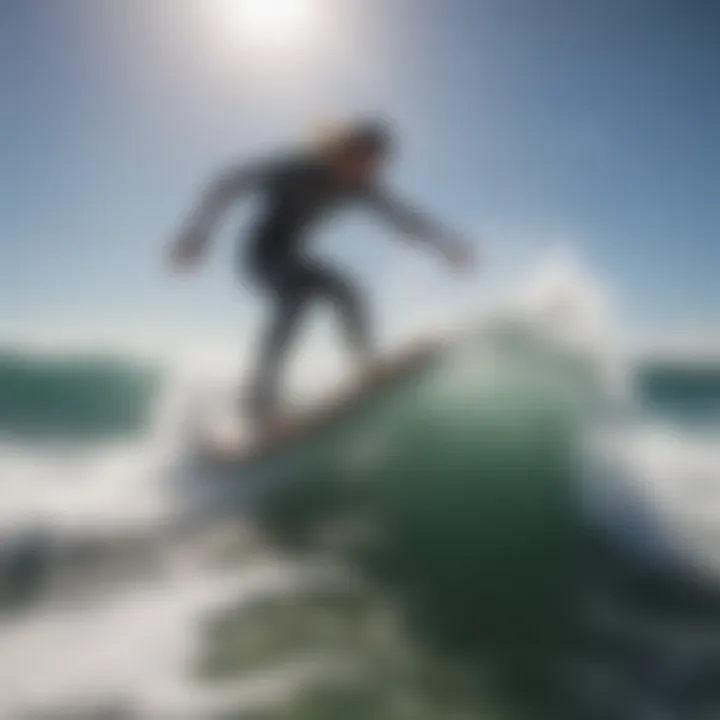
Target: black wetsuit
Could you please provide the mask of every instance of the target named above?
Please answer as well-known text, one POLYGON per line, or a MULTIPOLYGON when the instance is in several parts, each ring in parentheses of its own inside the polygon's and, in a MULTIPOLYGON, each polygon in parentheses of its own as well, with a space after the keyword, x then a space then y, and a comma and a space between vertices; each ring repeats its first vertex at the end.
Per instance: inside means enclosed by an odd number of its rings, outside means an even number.
MULTIPOLYGON (((347 205, 360 203, 383 215, 406 231, 424 235, 438 235, 438 230, 426 219, 374 187, 347 190, 337 181, 327 164, 311 156, 297 156, 264 163, 232 172, 220 181, 212 193, 216 204, 224 205, 250 189, 259 193, 262 208, 252 230, 248 243, 240 246, 240 268, 271 294, 276 306, 261 343, 258 370, 251 406, 256 416, 267 416, 275 407, 279 374, 291 340, 309 301, 319 298, 331 301, 343 317, 351 350, 362 361, 371 355, 369 324, 364 302, 355 286, 337 270, 309 259, 305 253, 306 240, 310 231, 331 212, 347 205)), ((212 216, 215 209, 211 201, 205 211, 212 216)), ((204 226, 202 216, 197 226, 204 226)))

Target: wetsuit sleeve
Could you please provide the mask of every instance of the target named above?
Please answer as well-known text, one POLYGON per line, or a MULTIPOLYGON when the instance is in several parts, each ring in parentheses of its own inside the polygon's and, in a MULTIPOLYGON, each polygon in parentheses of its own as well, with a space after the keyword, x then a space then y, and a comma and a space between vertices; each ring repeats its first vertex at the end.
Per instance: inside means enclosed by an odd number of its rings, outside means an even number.
POLYGON ((448 236, 447 230, 423 212, 398 199, 386 191, 378 189, 368 193, 367 200, 372 209, 395 226, 402 233, 413 236, 418 239, 438 244, 444 242, 448 236))
POLYGON ((196 235, 201 236, 209 235, 220 218, 232 205, 236 201, 246 193, 263 186, 276 175, 279 170, 277 162, 262 162, 243 166, 237 167, 223 173, 210 184, 204 192, 200 202, 190 219, 190 226, 196 235))

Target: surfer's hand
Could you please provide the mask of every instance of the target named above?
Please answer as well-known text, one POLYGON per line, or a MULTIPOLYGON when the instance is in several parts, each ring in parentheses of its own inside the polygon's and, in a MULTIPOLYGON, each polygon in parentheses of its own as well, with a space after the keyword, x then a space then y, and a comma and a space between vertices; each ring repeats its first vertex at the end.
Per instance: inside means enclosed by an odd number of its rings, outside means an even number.
POLYGON ((168 255, 168 260, 171 268, 179 271, 191 269, 199 264, 203 254, 204 241, 204 237, 193 230, 182 233, 171 245, 168 255))

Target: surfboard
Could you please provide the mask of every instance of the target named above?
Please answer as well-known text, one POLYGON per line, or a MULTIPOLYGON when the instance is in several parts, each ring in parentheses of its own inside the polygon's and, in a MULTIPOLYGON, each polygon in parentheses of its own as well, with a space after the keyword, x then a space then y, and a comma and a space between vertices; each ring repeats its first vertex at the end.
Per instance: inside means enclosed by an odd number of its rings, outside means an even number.
POLYGON ((436 339, 411 344, 390 356, 379 360, 367 371, 340 390, 309 408, 283 415, 269 428, 259 430, 246 426, 229 432, 216 430, 209 432, 201 443, 201 455, 205 462, 213 466, 223 466, 238 469, 259 463, 267 457, 276 457, 293 448, 315 439, 325 431, 334 427, 356 414, 404 380, 410 379, 432 365, 441 353, 444 344, 436 339))

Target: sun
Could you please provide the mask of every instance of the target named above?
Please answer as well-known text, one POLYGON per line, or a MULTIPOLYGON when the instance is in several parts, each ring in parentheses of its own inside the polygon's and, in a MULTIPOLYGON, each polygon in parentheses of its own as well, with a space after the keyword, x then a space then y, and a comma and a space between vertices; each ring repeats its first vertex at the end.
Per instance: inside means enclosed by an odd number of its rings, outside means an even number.
POLYGON ((319 20, 313 0, 215 0, 219 13, 219 19, 229 36, 257 45, 286 46, 297 44, 307 40, 319 20))

